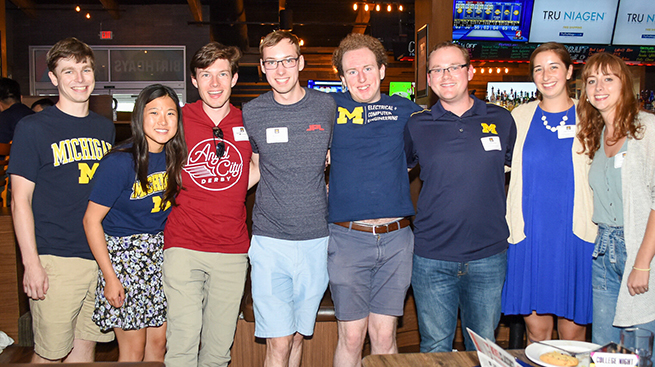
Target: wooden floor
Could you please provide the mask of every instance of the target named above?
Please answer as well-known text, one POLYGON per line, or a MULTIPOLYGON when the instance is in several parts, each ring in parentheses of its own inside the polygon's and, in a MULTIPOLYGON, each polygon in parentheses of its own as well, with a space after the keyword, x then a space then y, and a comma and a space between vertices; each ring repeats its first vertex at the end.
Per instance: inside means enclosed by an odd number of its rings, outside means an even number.
MULTIPOLYGON (((33 355, 34 354, 33 347, 25 347, 9 346, 0 355, 0 364, 9 363, 26 363, 30 362, 33 355)), ((118 357, 118 350, 116 341, 108 343, 97 343, 95 360, 99 362, 113 361, 117 361, 118 357)))

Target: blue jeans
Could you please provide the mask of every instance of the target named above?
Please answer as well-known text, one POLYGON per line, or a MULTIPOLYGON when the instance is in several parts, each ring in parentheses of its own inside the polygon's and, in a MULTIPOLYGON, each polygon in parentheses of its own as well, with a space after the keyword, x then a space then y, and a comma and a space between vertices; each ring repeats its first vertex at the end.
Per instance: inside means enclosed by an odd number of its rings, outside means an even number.
POLYGON ((498 254, 482 259, 466 262, 455 262, 429 259, 415 255, 412 276, 412 284, 416 306, 421 339, 420 352, 442 352, 451 351, 456 330, 458 309, 461 313, 462 328, 466 350, 475 350, 475 346, 466 331, 467 327, 483 337, 495 342, 495 331, 501 315, 501 295, 506 273, 507 254, 505 250, 498 254))
MULTIPOLYGON (((623 328, 613 326, 619 291, 624 273, 627 254, 625 243, 623 227, 617 227, 600 224, 593 254, 592 275, 593 299, 593 309, 592 342, 600 345, 604 345, 612 341, 618 343, 620 342, 620 333, 623 328)), ((647 329, 655 332, 655 320, 650 322, 633 326, 647 329)), ((655 359, 655 355, 650 359, 655 359)))
POLYGON ((593 305, 592 342, 603 345, 613 341, 618 343, 620 339, 620 328, 613 326, 617 301, 624 270, 627 253, 624 240, 623 227, 616 227, 600 224, 593 254, 592 273, 593 305))

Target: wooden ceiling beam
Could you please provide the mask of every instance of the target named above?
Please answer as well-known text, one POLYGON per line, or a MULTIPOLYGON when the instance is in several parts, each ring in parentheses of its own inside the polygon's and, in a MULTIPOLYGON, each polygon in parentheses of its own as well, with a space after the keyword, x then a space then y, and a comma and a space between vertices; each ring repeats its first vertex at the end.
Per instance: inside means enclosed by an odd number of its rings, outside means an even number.
POLYGON ((107 10, 111 17, 116 20, 120 19, 120 14, 119 7, 118 3, 114 0, 99 0, 105 10, 107 10))
POLYGON ((30 0, 9 0, 13 3, 25 13, 28 17, 32 18, 36 18, 36 7, 34 3, 30 0))
POLYGON ((200 0, 187 0, 192 14, 196 22, 201 22, 203 21, 202 10, 202 6, 200 0))
MULTIPOLYGON (((370 10, 368 11, 364 10, 364 6, 360 5, 358 9, 358 10, 356 18, 355 23, 368 23, 370 20, 370 10)), ((353 33, 357 33, 364 34, 366 30, 367 26, 368 25, 358 25, 360 24, 353 26, 352 34, 353 33)))

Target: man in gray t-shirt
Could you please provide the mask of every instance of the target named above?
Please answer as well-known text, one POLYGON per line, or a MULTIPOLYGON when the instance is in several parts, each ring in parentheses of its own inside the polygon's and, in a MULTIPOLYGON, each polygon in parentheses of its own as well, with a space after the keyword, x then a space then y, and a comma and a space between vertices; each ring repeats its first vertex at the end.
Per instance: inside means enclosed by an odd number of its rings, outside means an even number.
POLYGON ((330 95, 300 87, 299 72, 305 67, 297 37, 288 32, 276 31, 266 36, 260 45, 262 71, 273 90, 245 104, 243 108, 243 121, 253 149, 252 162, 259 167, 261 175, 253 211, 253 235, 249 252, 255 317, 255 336, 267 339, 265 366, 298 366, 301 360, 303 336, 312 336, 317 310, 328 284, 327 265, 327 193, 324 175, 325 161, 331 136, 336 107, 330 95))

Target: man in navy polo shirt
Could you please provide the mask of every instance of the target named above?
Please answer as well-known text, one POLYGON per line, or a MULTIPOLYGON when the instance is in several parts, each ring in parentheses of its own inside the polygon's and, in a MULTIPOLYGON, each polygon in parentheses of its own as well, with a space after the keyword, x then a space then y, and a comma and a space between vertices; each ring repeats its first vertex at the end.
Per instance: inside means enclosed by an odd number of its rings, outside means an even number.
MULTIPOLYGON (((417 310, 421 340, 421 352, 442 352, 451 350, 457 323, 458 310, 460 311, 463 331, 468 327, 483 337, 494 340, 494 331, 499 321, 501 310, 501 292, 505 277, 507 240, 509 233, 505 218, 504 167, 510 164, 516 133, 514 121, 507 110, 484 102, 469 94, 468 83, 474 75, 467 50, 458 45, 446 42, 438 45, 431 52, 428 64, 428 84, 440 100, 430 109, 413 115, 408 122, 405 132, 406 152, 410 167, 420 162, 423 185, 418 201, 415 225, 415 242, 412 284, 417 310)), ((466 350, 475 350, 475 346, 466 332, 464 332, 466 350)))

